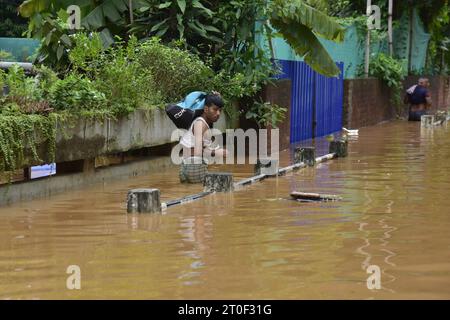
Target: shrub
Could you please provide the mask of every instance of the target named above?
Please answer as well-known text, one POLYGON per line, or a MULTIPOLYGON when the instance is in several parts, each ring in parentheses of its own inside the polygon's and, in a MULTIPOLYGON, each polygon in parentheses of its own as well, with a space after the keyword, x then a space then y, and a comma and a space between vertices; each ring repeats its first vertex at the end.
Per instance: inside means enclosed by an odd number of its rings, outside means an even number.
POLYGON ((45 113, 50 111, 49 103, 44 98, 45 93, 43 89, 42 84, 38 79, 31 78, 26 76, 23 69, 16 65, 12 65, 8 73, 1 72, 0 77, 0 88, 2 91, 4 85, 8 85, 8 94, 0 99, 0 106, 1 104, 0 114, 5 115, 11 115, 23 113, 29 114, 36 113, 45 113))
POLYGON ((44 99, 47 99, 51 88, 59 79, 56 73, 51 69, 43 65, 36 68, 36 80, 38 84, 39 89, 41 90, 41 94, 44 99))
POLYGON ((392 103, 398 108, 401 104, 402 82, 405 77, 405 72, 400 61, 382 53, 380 53, 371 59, 369 67, 370 75, 378 78, 383 80, 392 90, 392 103))
POLYGON ((284 120, 287 109, 280 106, 276 104, 272 104, 269 102, 265 102, 261 100, 260 102, 254 102, 253 106, 248 110, 246 114, 246 118, 254 120, 258 125, 261 128, 265 127, 269 125, 276 128, 279 123, 284 120))
POLYGON ((15 63, 8 71, 4 76, 4 84, 8 86, 9 90, 9 96, 18 96, 30 100, 36 101, 42 99, 42 93, 39 88, 34 78, 26 76, 24 70, 15 63))
POLYGON ((203 63, 200 58, 184 50, 163 45, 157 38, 153 38, 143 43, 139 48, 138 59, 142 70, 148 70, 158 82, 158 85, 165 102, 174 102, 179 100, 185 96, 188 92, 199 90, 205 90, 214 75, 213 70, 203 63))
POLYGON ((157 105, 161 103, 163 99, 155 83, 154 78, 150 71, 142 68, 139 63, 135 61, 134 56, 137 44, 134 37, 126 46, 122 43, 118 43, 115 47, 107 50, 104 54, 104 61, 107 61, 102 68, 96 71, 96 80, 97 88, 105 94, 114 114, 119 115, 125 115, 139 107, 157 105))
POLYGON ((114 46, 107 49, 103 49, 99 35, 94 33, 90 36, 80 34, 75 37, 75 48, 69 53, 69 58, 75 71, 80 72, 93 81, 97 90, 104 93, 105 97, 108 102, 108 108, 113 114, 118 116, 127 114, 139 107, 152 105, 156 105, 162 102, 162 98, 156 87, 154 79, 149 70, 143 70, 140 64, 136 61, 135 57, 138 46, 136 38, 132 37, 127 44, 123 42, 118 38, 114 46))
POLYGON ((1 93, 5 84, 6 78, 6 74, 1 68, 0 70, 0 95, 1 97, 1 93))
POLYGON ((95 84, 90 79, 74 73, 74 74, 68 76, 62 80, 58 80, 50 89, 50 100, 51 106, 58 110, 67 110, 76 111, 92 109, 100 109, 106 107, 106 99, 105 94, 97 90, 95 84))

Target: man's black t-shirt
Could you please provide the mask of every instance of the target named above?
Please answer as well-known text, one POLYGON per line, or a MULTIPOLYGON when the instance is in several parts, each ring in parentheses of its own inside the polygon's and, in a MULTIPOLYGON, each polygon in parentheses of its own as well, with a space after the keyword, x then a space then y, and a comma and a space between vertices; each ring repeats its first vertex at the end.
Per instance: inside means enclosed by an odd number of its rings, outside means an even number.
POLYGON ((410 97, 410 103, 416 105, 421 104, 425 104, 426 102, 426 98, 429 97, 429 93, 427 89, 425 87, 418 85, 413 92, 410 97))

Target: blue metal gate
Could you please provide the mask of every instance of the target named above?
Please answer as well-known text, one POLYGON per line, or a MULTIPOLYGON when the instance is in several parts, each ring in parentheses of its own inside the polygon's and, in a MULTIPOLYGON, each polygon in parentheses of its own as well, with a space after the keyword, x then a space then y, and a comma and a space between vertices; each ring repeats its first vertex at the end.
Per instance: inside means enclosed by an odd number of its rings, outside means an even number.
POLYGON ((341 72, 338 78, 329 78, 321 75, 315 72, 305 63, 301 61, 277 60, 280 64, 283 72, 278 78, 290 78, 292 82, 292 87, 290 123, 291 127, 290 142, 292 143, 316 137, 320 137, 340 130, 342 125, 343 95, 343 62, 337 64, 341 72))

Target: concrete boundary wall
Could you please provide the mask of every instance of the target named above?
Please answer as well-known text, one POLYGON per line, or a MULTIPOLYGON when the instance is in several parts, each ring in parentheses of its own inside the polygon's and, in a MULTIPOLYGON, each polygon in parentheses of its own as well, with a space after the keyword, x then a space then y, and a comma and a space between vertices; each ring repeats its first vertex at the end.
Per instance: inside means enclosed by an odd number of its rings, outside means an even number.
POLYGON ((160 172, 166 168, 171 168, 173 165, 170 157, 154 157, 146 159, 114 166, 99 168, 89 172, 85 172, 53 176, 1 186, 0 189, 0 206, 4 206, 15 202, 26 201, 46 197, 81 188, 93 184, 110 182, 116 180, 125 179, 144 174, 160 172))
MULTIPOLYGON (((173 142, 171 140, 172 132, 177 129, 166 114, 164 110, 159 109, 151 110, 139 109, 132 113, 116 120, 104 119, 106 120, 95 120, 82 118, 71 124, 67 123, 57 124, 56 143, 56 152, 55 157, 57 163, 96 158, 95 157, 162 145, 173 142)), ((38 149, 38 154, 44 163, 48 162, 47 147, 47 143, 43 143, 38 149)), ((227 123, 224 113, 214 127, 224 132, 227 127, 227 123)), ((43 164, 34 160, 28 155, 22 167, 26 167, 43 164)))
MULTIPOLYGON (((366 126, 376 125, 381 122, 396 119, 397 115, 396 109, 391 102, 391 89, 382 81, 376 78, 349 79, 344 81, 343 127, 354 129, 366 126)), ((433 102, 431 112, 435 112, 438 110, 447 110, 450 106, 450 77, 442 76, 428 76, 431 84, 430 92, 433 102)), ((403 95, 406 89, 412 85, 417 83, 419 76, 410 76, 405 79, 403 85, 404 89, 401 97, 403 100, 403 95)), ((408 106, 402 104, 402 111, 401 116, 407 117, 408 106)))
MULTIPOLYGON (((172 165, 171 157, 154 157, 121 164, 97 168, 95 164, 97 157, 112 155, 124 152, 159 146, 170 146, 172 133, 176 128, 162 109, 154 110, 137 110, 125 117, 115 120, 102 120, 80 119, 73 124, 57 124, 56 151, 57 172, 55 176, 30 180, 0 185, 0 206, 20 201, 25 201, 60 193, 93 184, 105 182, 152 172, 159 172, 163 169, 172 165)), ((23 166, 24 168, 48 162, 47 155, 47 143, 43 142, 38 148, 38 153, 43 162, 34 161, 28 156, 23 166)), ((225 132, 227 126, 227 121, 224 113, 213 127, 225 132)))

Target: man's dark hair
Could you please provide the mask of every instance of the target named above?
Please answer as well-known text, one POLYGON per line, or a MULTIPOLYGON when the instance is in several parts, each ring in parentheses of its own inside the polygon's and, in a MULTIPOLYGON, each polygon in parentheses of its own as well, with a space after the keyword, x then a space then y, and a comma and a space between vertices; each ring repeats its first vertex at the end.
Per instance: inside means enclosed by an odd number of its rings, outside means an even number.
POLYGON ((213 104, 220 108, 223 108, 224 104, 223 100, 222 99, 219 95, 215 94, 208 94, 205 99, 205 105, 209 107, 210 106, 213 104))

